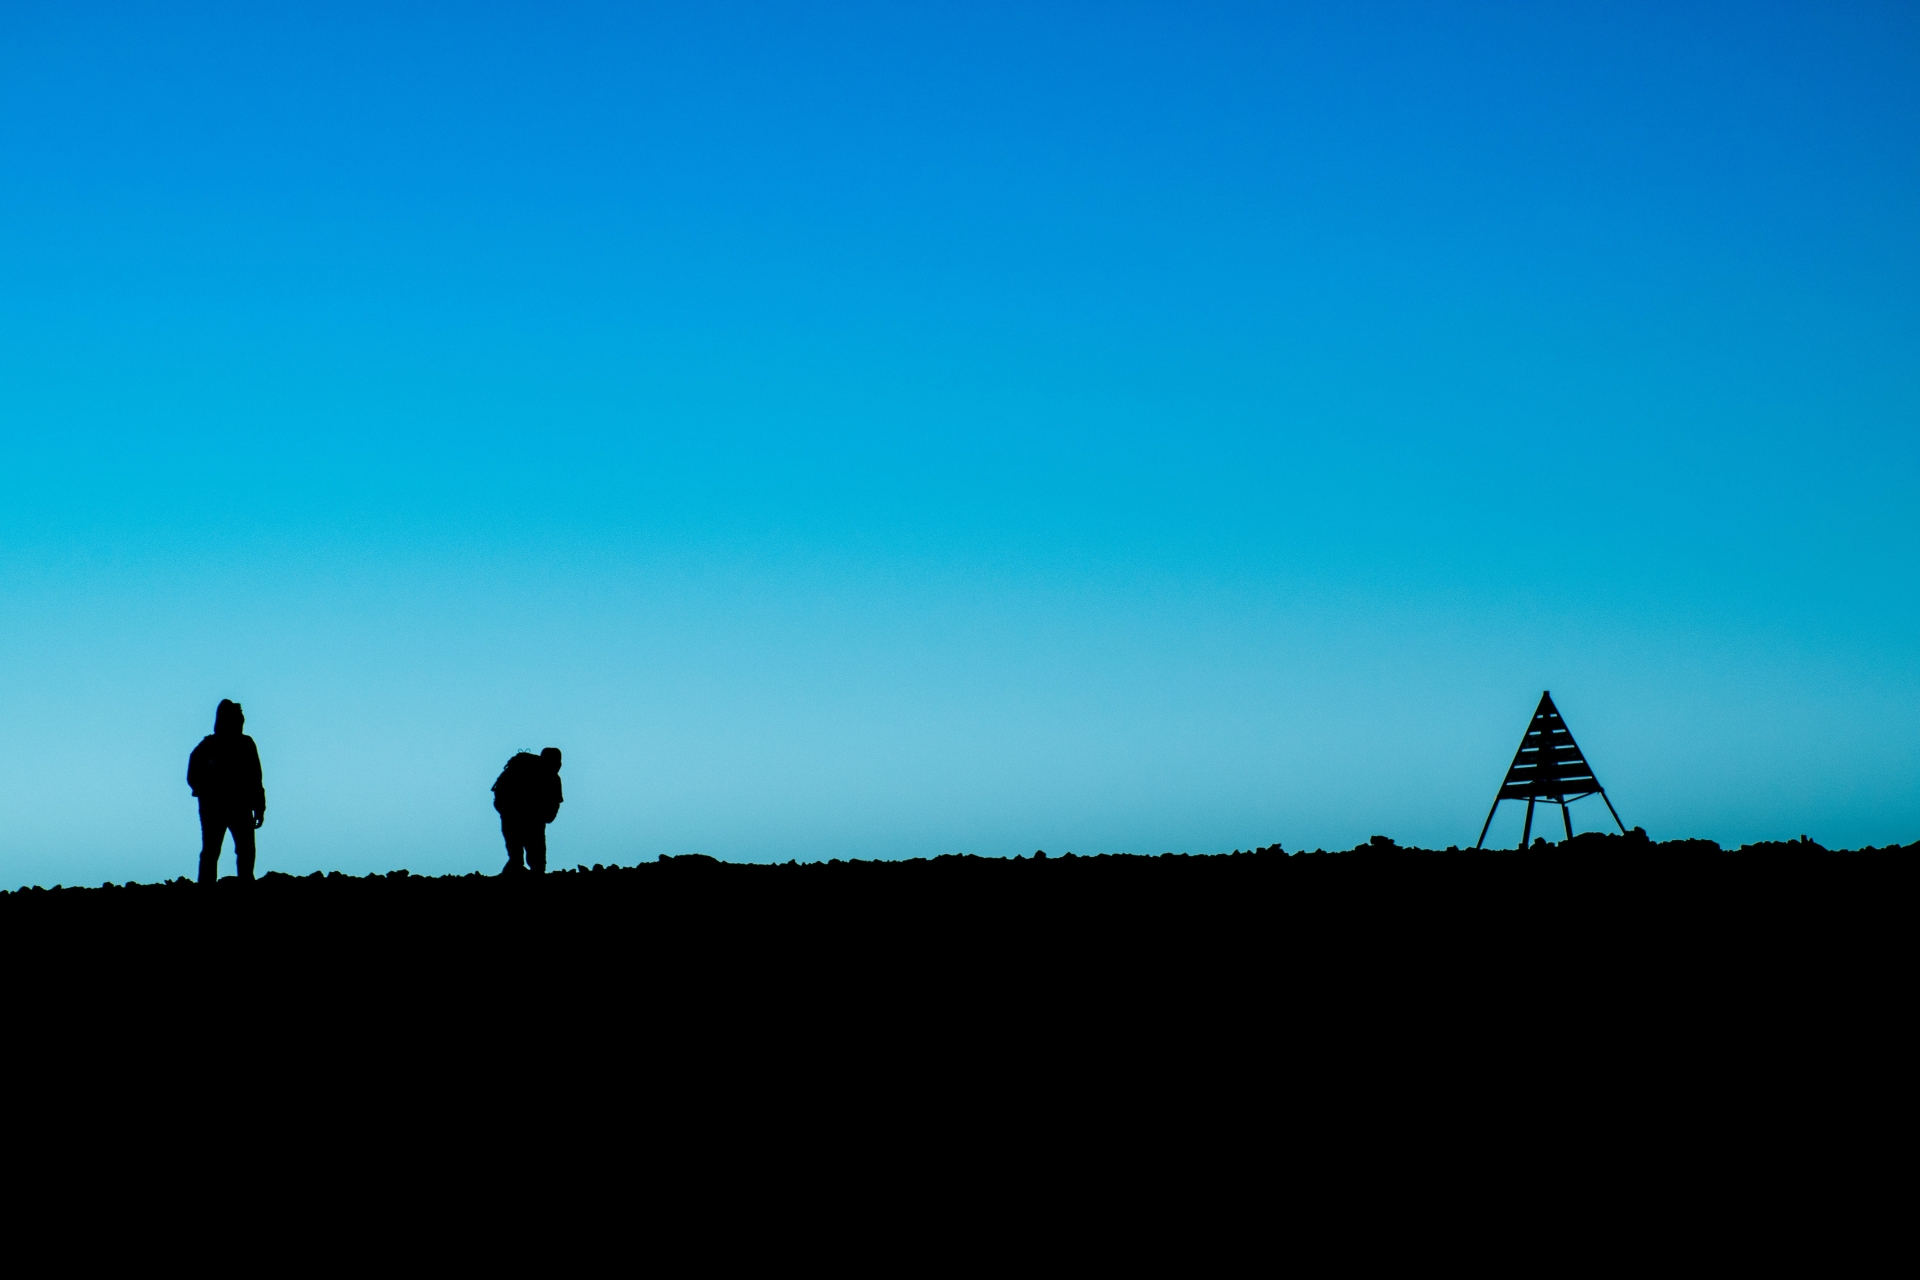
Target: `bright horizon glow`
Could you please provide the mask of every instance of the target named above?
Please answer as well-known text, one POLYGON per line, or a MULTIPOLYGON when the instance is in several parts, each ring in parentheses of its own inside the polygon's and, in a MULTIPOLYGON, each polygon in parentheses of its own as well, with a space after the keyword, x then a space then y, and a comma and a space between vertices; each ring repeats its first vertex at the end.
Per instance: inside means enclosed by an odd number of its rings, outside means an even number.
MULTIPOLYGON (((732 860, 1352 846, 1377 833, 1429 848, 1471 844, 1542 688, 1550 690, 1624 819, 1658 838, 1794 839, 1851 847, 1920 839, 1920 608, 1913 585, 1920 530, 1920 20, 1906 6, 1140 5, 712 5, 646 13, 628 5, 12 6, 0 21, 0 576, 6 724, 0 886, 190 876, 199 836, 183 771, 222 696, 242 701, 266 771, 260 871, 496 871, 504 857, 486 789, 512 750, 562 747, 568 802, 549 837, 556 866, 702 852, 732 860)), ((1515 843, 1521 807, 1503 805, 1487 843, 1515 843)), ((1576 830, 1610 827, 1596 799, 1575 805, 1576 830)))

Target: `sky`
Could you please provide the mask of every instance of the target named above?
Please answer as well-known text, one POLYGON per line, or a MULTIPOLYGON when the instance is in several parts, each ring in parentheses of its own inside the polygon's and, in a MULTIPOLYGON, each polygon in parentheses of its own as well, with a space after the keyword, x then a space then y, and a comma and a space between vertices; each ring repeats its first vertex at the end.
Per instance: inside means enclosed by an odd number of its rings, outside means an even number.
MULTIPOLYGON (((0 20, 0 884, 87 884, 192 874, 200 836, 184 764, 224 696, 243 702, 266 769, 260 870, 492 872, 505 860, 487 787, 511 752, 559 745, 568 800, 549 836, 558 866, 699 852, 734 860, 1347 848, 1377 833, 1422 846, 1471 845, 1541 690, 1550 690, 1628 826, 1729 844, 1806 835, 1836 848, 1920 838, 1920 12, 1905 4, 868 3, 103 5, 12 0, 0 20)), ((1518 840, 1522 806, 1505 804, 1488 842, 1518 840)), ((1610 824, 1594 798, 1572 806, 1577 831, 1610 824)))

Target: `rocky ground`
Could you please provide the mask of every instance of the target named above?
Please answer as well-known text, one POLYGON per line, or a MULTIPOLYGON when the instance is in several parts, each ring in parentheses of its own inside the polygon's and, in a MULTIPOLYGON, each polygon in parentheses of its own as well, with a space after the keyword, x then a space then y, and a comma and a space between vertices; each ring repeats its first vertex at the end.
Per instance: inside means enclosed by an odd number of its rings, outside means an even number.
POLYGON ((1521 851, 1404 848, 1379 835, 1350 851, 1286 854, 1279 846, 1208 856, 1065 855, 996 859, 960 855, 897 861, 725 863, 695 854, 629 866, 585 866, 534 876, 268 875, 250 885, 224 879, 210 892, 183 878, 161 884, 22 890, 0 896, 1 943, 37 969, 61 955, 73 970, 119 965, 125 981, 201 961, 242 982, 263 969, 325 981, 330 974, 390 975, 449 982, 582 980, 618 971, 644 991, 650 975, 675 974, 675 981, 898 980, 902 974, 1043 972, 1077 980, 1132 965, 1144 972, 1286 972, 1340 963, 1373 966, 1420 954, 1423 964, 1471 965, 1487 948, 1559 958, 1576 966, 1610 955, 1627 964, 1719 947, 1769 952, 1819 939, 1846 949, 1897 936, 1868 926, 1905 911, 1920 845, 1836 852, 1799 839, 1724 850, 1706 840, 1651 842, 1638 832, 1626 836, 1590 834, 1521 851))
MULTIPOLYGON (((56 1096, 112 1114, 169 1097, 183 1125, 215 1112, 258 1127, 247 1140, 268 1150, 300 1116, 307 1148, 324 1146, 343 1112, 379 1116, 383 1143, 430 1112, 447 1149, 485 1152, 506 1105, 522 1130, 614 1144, 593 1159, 630 1159, 671 1130, 683 1158, 704 1161, 716 1193, 754 1175, 728 1152, 788 1150, 799 1178, 858 1121, 864 1151, 1042 1149, 1053 1139, 1121 1167, 1155 1142, 1208 1151, 1207 1163, 1285 1160, 1304 1124, 1355 1179, 1416 1130, 1456 1153, 1484 1140, 1485 1117, 1497 1114, 1510 1140, 1571 1151, 1629 1133, 1637 1150, 1705 1120, 1732 1143, 1789 1090, 1806 1116, 1844 1080, 1902 1063, 1918 845, 1838 852, 1794 840, 1723 851, 1710 842, 1589 835, 1524 851, 1409 850, 1380 837, 1346 853, 1024 857, 733 865, 695 856, 520 877, 324 876, 23 891, 0 896, 0 955, 20 1100, 56 1096), (1817 1087, 1796 1072, 1805 1054, 1820 1055, 1817 1087)), ((550 1176, 585 1178, 577 1153, 550 1176)))

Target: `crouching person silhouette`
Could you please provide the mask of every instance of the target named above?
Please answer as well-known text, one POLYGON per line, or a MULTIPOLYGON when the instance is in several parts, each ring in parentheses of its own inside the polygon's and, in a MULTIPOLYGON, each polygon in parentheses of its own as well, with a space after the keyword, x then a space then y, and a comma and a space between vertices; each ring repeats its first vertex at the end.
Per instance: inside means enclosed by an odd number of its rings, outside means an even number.
POLYGON ((493 786, 494 806, 501 816, 501 826, 509 857, 503 875, 525 870, 544 875, 546 860, 545 826, 554 820, 564 799, 559 775, 562 757, 559 749, 548 747, 537 756, 521 751, 509 760, 493 786))
POLYGON ((216 879, 218 862, 225 834, 232 830, 239 880, 252 881, 255 872, 255 832, 264 822, 265 804, 261 765, 254 740, 243 733, 244 715, 240 704, 223 699, 216 710, 215 733, 204 738, 190 755, 187 784, 198 799, 203 840, 198 876, 200 884, 212 884, 216 879))

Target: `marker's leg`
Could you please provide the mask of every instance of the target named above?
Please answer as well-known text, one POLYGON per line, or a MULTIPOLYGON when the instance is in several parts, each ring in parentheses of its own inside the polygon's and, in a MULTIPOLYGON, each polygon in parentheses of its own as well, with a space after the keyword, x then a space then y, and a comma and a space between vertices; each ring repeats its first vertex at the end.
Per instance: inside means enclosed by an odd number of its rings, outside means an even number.
POLYGON ((1559 803, 1562 811, 1567 840, 1570 842, 1573 836, 1567 803, 1563 800, 1559 803))
POLYGON ((1490 809, 1475 848, 1480 849, 1483 845, 1486 834, 1501 798, 1497 794, 1493 805, 1490 809))
POLYGON ((1519 847, 1521 851, 1526 850, 1529 844, 1535 802, 1534 798, 1529 798, 1521 843, 1519 847))
POLYGON ((1623 835, 1627 833, 1627 829, 1624 827, 1624 823, 1620 820, 1610 801, 1603 789, 1601 789, 1600 793, 1610 812, 1615 819, 1623 835))

